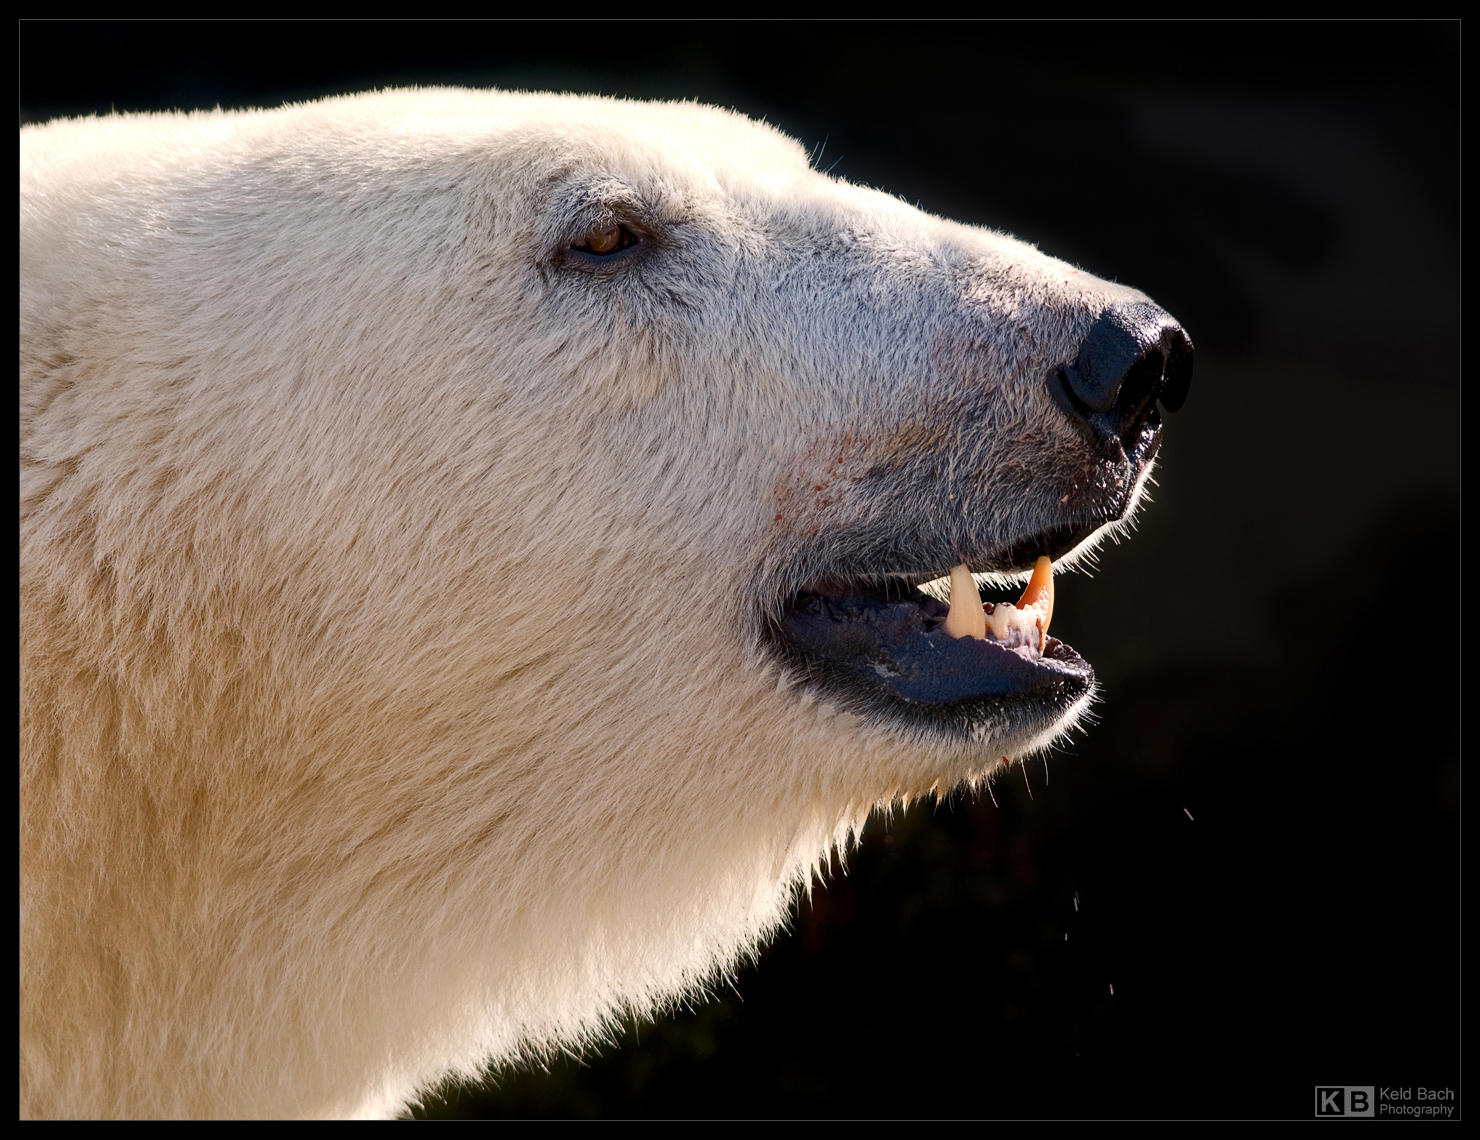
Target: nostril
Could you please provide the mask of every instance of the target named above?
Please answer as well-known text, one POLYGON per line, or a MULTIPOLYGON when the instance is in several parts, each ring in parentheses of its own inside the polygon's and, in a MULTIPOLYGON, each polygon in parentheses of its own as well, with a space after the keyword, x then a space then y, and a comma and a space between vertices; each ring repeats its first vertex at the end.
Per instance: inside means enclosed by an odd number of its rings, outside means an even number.
POLYGON ((1167 356, 1159 398, 1166 411, 1174 414, 1183 406, 1190 387, 1193 370, 1194 350, 1193 344, 1179 326, 1163 331, 1162 343, 1166 348, 1167 356))
POLYGON ((1144 374, 1154 366, 1157 375, 1152 379, 1152 397, 1168 396, 1180 406, 1190 381, 1192 344, 1178 323, 1164 310, 1149 302, 1111 305, 1095 322, 1081 346, 1074 366, 1077 374, 1076 395, 1088 408, 1101 412, 1144 401, 1146 394, 1144 383, 1128 384, 1130 380, 1144 381, 1144 374), (1165 368, 1175 356, 1177 365, 1176 391, 1169 390, 1165 368))
POLYGON ((1160 427, 1156 407, 1158 399, 1169 413, 1178 410, 1185 401, 1192 373, 1193 345, 1181 327, 1165 310, 1148 302, 1112 305, 1099 316, 1085 338, 1072 365, 1061 365, 1049 371, 1048 386, 1051 396, 1081 430, 1104 450, 1133 454, 1139 451, 1138 440, 1160 427))
POLYGON ((1122 420, 1130 420, 1143 415, 1155 401, 1162 382, 1166 355, 1158 345, 1149 349, 1134 361, 1121 380, 1112 406, 1122 420))

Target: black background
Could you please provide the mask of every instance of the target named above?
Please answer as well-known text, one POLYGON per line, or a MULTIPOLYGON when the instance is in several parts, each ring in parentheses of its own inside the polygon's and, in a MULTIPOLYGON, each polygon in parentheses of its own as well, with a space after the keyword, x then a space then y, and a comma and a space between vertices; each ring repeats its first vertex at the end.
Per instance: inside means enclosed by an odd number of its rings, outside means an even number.
POLYGON ((964 221, 1001 227, 1097 274, 1140 286, 1182 321, 1198 347, 1187 407, 1169 420, 1155 496, 1132 541, 1108 548, 1095 575, 1061 579, 1054 629, 1095 664, 1105 695, 1094 724, 1055 754, 999 777, 992 795, 872 819, 862 846, 799 906, 793 926, 711 999, 626 1029, 618 1044, 426 1100, 431 1116, 1310 1117, 1315 1083, 1459 1086, 1459 26, 1455 23, 502 23, 21 23, 20 121, 120 110, 261 106, 384 85, 455 83, 707 100, 767 119, 821 152, 816 165, 964 221))

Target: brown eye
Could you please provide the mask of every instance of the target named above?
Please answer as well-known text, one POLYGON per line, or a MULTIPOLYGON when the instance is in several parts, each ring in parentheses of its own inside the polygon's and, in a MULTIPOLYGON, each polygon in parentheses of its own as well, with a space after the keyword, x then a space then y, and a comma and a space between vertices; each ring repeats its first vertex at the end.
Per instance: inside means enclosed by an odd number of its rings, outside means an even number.
POLYGON ((585 247, 591 252, 597 254, 606 254, 614 251, 621 244, 622 230, 620 226, 613 226, 608 228, 593 231, 587 235, 584 241, 585 247))
POLYGON ((592 230, 577 242, 573 244, 573 248, 592 255, 604 256, 619 252, 637 243, 637 238, 622 225, 613 225, 592 230))

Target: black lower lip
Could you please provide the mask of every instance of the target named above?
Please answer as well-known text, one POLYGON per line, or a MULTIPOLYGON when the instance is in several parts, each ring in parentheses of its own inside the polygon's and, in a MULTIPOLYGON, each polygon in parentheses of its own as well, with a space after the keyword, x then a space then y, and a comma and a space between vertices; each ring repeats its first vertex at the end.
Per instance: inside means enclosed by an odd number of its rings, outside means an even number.
POLYGON ((834 701, 857 712, 903 716, 917 722, 976 724, 998 718, 1008 711, 1033 709, 1041 714, 1068 708, 1092 688, 1094 671, 1066 644, 1050 637, 1041 657, 1029 659, 992 641, 950 637, 941 626, 947 606, 913 589, 903 594, 859 589, 800 594, 785 606, 773 630, 775 643, 787 660, 834 701))

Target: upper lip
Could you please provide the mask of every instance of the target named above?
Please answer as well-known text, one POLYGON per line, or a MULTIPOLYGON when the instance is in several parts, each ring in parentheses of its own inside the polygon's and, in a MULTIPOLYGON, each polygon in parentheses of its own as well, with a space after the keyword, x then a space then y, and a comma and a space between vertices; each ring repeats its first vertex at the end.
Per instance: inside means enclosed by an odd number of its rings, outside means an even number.
MULTIPOLYGON (((951 563, 967 562, 974 571, 1012 573, 1031 569, 1038 556, 1046 556, 1058 562, 1106 524, 1116 520, 1112 518, 1097 519, 1065 523, 1053 528, 1017 538, 993 550, 977 552, 960 551, 951 563)), ((1123 512, 1117 517, 1125 517, 1123 512)))
POLYGON ((952 566, 964 562, 976 573, 1017 574, 1030 571, 1038 557, 1047 556, 1057 564, 1103 526, 1125 515, 1123 511, 1118 516, 1071 520, 1047 530, 1020 536, 984 550, 966 544, 946 548, 940 542, 881 564, 867 565, 854 562, 831 565, 825 563, 795 588, 784 592, 792 597, 808 593, 822 594, 858 588, 913 588, 948 574, 952 566))

